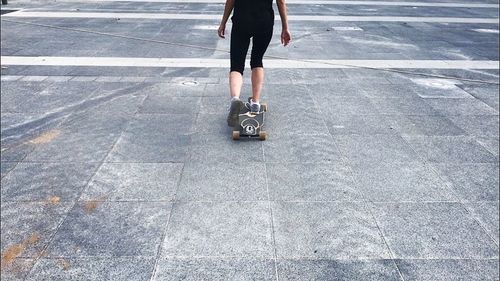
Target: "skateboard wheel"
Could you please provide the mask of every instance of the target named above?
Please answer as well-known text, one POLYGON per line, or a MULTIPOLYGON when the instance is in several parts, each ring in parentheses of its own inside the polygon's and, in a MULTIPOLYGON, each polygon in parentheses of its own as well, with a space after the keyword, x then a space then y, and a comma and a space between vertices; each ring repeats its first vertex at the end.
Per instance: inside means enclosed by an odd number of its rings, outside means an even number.
POLYGON ((266 103, 262 103, 264 104, 261 104, 262 109, 265 113, 266 112, 268 111, 268 107, 266 103))
POLYGON ((232 134, 232 139, 235 140, 239 140, 240 138, 240 132, 238 131, 233 131, 232 134))
POLYGON ((267 132, 263 131, 262 130, 259 134, 259 139, 262 140, 266 140, 268 135, 267 136, 267 132))

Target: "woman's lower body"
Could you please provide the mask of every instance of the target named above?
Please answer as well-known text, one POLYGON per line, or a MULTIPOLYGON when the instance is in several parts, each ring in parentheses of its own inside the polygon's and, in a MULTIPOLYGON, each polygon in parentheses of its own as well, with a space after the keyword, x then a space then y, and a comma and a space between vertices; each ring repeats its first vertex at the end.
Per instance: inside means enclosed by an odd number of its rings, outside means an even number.
POLYGON ((245 62, 251 39, 252 43, 251 58, 250 62, 252 74, 252 88, 251 111, 256 112, 260 111, 260 97, 264 79, 263 57, 270 43, 273 33, 273 27, 272 23, 264 27, 260 26, 251 27, 233 23, 231 34, 231 69, 229 77, 231 101, 230 112, 228 118, 228 125, 233 126, 237 125, 238 115, 244 103, 240 99, 241 90, 243 83, 243 74, 245 66, 245 62))

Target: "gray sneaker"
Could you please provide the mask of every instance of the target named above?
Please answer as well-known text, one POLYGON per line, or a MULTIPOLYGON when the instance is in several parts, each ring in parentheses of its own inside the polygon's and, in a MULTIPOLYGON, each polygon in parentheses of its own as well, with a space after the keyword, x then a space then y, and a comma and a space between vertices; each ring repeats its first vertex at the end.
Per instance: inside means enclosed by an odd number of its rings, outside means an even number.
POLYGON ((254 114, 260 113, 260 104, 254 103, 252 105, 251 98, 249 98, 249 108, 251 113, 254 114))
POLYGON ((244 105, 242 101, 240 100, 233 100, 231 103, 228 116, 227 119, 228 126, 233 127, 237 126, 238 124, 239 114, 244 105))

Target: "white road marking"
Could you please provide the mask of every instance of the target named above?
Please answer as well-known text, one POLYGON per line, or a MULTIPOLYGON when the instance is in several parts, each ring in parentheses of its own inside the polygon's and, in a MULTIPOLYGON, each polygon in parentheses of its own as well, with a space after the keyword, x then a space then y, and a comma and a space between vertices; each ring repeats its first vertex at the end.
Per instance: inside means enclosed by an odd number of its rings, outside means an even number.
POLYGON ((484 33, 494 33, 498 34, 499 32, 499 30, 497 29, 473 29, 474 31, 484 33))
MULTIPOLYGON (((163 19, 182 20, 220 20, 222 15, 216 14, 179 14, 157 13, 114 13, 78 12, 32 12, 19 10, 2 16, 3 17, 41 18, 109 18, 132 19, 163 19)), ((299 15, 289 15, 290 21, 331 21, 354 22, 412 22, 445 23, 484 23, 499 24, 499 19, 495 18, 465 18, 443 17, 406 17, 384 16, 321 16, 299 15)), ((279 20, 278 16, 275 20, 279 20)))
POLYGON ((217 25, 196 25, 192 27, 192 29, 205 30, 218 30, 219 26, 217 25))
MULTIPOLYGON (((93 66, 98 67, 103 66, 126 67, 160 67, 183 68, 229 68, 229 59, 176 58, 141 58, 119 57, 47 57, 1 56, 1 61, 2 65, 20 65, 43 66, 93 66)), ((359 67, 382 68, 415 69, 415 68, 426 69, 499 69, 499 61, 484 61, 454 60, 299 60, 277 59, 265 59, 264 63, 266 68, 283 68, 290 69, 307 68, 311 69, 332 68, 346 68, 359 67)))
POLYGON ((331 26, 332 30, 339 31, 363 31, 363 29, 358 27, 352 26, 339 26, 337 27, 332 27, 331 26))
MULTIPOLYGON (((499 4, 477 3, 454 3, 432 2, 427 2, 385 1, 339 1, 317 0, 286 0, 287 4, 321 5, 362 5, 385 6, 404 6, 427 7, 441 7, 474 8, 499 8, 499 4)), ((134 2, 179 3, 194 3, 217 4, 224 4, 226 0, 132 0, 134 2)), ((85 0, 87 1, 79 0, 65 0, 65 2, 108 2, 127 1, 125 0, 85 0)))

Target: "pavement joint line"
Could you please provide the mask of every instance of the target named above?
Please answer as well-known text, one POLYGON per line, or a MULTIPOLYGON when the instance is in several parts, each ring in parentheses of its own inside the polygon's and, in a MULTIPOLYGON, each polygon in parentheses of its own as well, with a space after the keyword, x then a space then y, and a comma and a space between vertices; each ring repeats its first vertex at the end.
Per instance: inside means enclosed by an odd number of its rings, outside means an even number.
MULTIPOLYGON (((291 256, 286 258, 282 257, 278 257, 278 261, 297 260, 326 261, 373 261, 388 260, 386 261, 395 260, 496 260, 499 258, 493 257, 476 257, 460 258, 456 257, 452 258, 400 258, 393 259, 387 258, 381 258, 357 257, 353 258, 349 257, 344 258, 334 257, 326 257, 304 256, 291 256)), ((163 256, 162 259, 223 259, 232 259, 236 258, 252 260, 272 260, 272 258, 255 256, 257 257, 247 256, 202 256, 198 255, 190 256, 184 256, 163 256)))
MULTIPOLYGON (((170 210, 164 230, 162 234, 159 246, 157 252, 155 256, 154 265, 151 274, 150 281, 153 281, 157 279, 158 269, 160 259, 161 261, 162 255, 163 245, 167 236, 170 224, 173 214, 175 205, 177 204, 176 200, 185 170, 186 164, 190 163, 190 161, 184 161, 181 168, 180 175, 177 180, 177 184, 176 184, 172 199, 173 202, 171 203, 170 210)), ((136 116, 143 107, 145 102, 149 95, 145 95, 145 97, 138 107, 136 112, 136 116)), ((189 144, 187 154, 188 160, 190 160, 192 151, 192 145, 189 144)), ((196 113, 196 116, 192 119, 197 120, 200 113, 196 113)), ((189 131, 191 131, 193 126, 193 122, 189 131)))
MULTIPOLYGON (((153 200, 126 200, 98 199, 92 199, 92 201, 101 202, 108 202, 121 204, 124 203, 146 203, 150 202, 159 203, 231 203, 259 203, 270 202, 281 203, 304 204, 304 203, 311 204, 378 204, 382 205, 405 204, 461 204, 461 201, 368 201, 364 200, 354 201, 350 200, 342 201, 323 201, 291 200, 217 200, 153 200)), ((37 203, 46 203, 46 200, 3 200, 0 202, 37 203)), ((486 203, 499 203, 496 201, 471 201, 466 203, 473 204, 486 203)), ((87 202, 88 200, 77 199, 78 202, 87 202)))
MULTIPOLYGON (((183 58, 150 58, 128 57, 67 57, 45 56, 1 56, 2 65, 46 66, 93 66, 97 67, 102 66, 127 67, 158 67, 181 68, 229 68, 229 59, 183 58)), ((315 60, 305 59, 301 60, 275 59, 266 59, 266 68, 307 69, 338 69, 364 67, 379 69, 387 68, 394 69, 492 69, 497 70, 499 67, 499 61, 485 60, 376 60, 315 60)))
MULTIPOLYGON (((265 172, 264 176, 265 178, 266 189, 268 206, 270 218, 271 235, 272 241, 273 253, 273 257, 276 281, 279 281, 279 276, 278 263, 277 261, 278 259, 276 241, 275 236, 275 232, 274 221, 275 221, 272 207, 272 203, 269 189, 268 170, 264 160, 264 164, 263 164, 265 172)), ((265 160, 264 144, 261 144, 262 149, 263 159, 265 160)))
MULTIPOLYGON (((453 7, 476 8, 498 8, 499 4, 479 3, 458 3, 436 2, 420 2, 414 1, 410 2, 400 1, 339 1, 317 0, 286 0, 287 4, 294 5, 351 5, 383 6, 404 6, 427 7, 453 7)), ((136 0, 132 1, 118 0, 89 0, 85 1, 79 0, 64 0, 63 2, 74 2, 78 3, 85 2, 126 2, 149 3, 180 3, 185 4, 189 3, 204 4, 224 4, 225 0, 136 0)))
MULTIPOLYGON (((220 21, 221 16, 218 14, 180 14, 158 13, 120 13, 98 12, 33 12, 22 10, 10 13, 1 16, 4 18, 86 18, 138 19, 183 20, 215 20, 220 21)), ((331 16, 289 15, 289 21, 321 21, 364 22, 417 22, 440 23, 478 23, 499 24, 499 18, 468 18, 446 17, 413 17, 391 16, 331 16)), ((274 20, 280 21, 279 17, 274 20)))
MULTIPOLYGON (((324 257, 302 256, 295 256, 291 257, 278 257, 278 261, 297 261, 301 260, 320 261, 371 261, 392 260, 387 258, 370 258, 362 257, 352 258, 324 257)), ((208 260, 212 259, 229 260, 235 259, 250 260, 256 260, 267 261, 273 258, 257 256, 254 257, 250 256, 201 256, 197 255, 193 256, 184 256, 164 256, 159 259, 162 260, 181 260, 204 259, 208 260)), ((115 260, 124 259, 154 259, 154 256, 145 256, 141 255, 133 256, 126 255, 120 256, 103 255, 95 256, 60 256, 41 257, 43 258, 41 259, 56 260, 63 258, 78 260, 89 259, 117 259, 115 260)), ((476 261, 482 261, 499 260, 495 257, 480 257, 458 258, 415 258, 410 257, 406 258, 397 258, 393 260, 415 260, 413 261, 425 260, 453 260, 476 261)), ((33 257, 27 256, 20 256, 19 259, 33 259, 33 257)))

